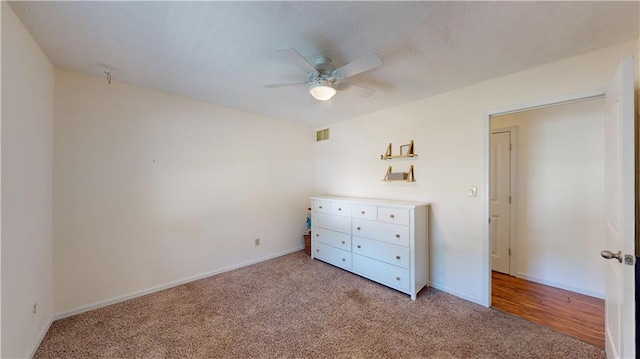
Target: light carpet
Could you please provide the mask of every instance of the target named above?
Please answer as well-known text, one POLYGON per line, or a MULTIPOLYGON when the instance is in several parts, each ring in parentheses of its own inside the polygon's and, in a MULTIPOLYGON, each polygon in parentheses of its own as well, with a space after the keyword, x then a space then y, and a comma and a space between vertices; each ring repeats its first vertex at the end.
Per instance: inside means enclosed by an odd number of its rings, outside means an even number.
POLYGON ((604 350, 547 328, 490 308, 486 308, 432 288, 423 289, 415 302, 409 296, 309 257, 301 250, 295 253, 186 284, 71 317, 55 321, 35 354, 36 358, 605 358, 604 350))

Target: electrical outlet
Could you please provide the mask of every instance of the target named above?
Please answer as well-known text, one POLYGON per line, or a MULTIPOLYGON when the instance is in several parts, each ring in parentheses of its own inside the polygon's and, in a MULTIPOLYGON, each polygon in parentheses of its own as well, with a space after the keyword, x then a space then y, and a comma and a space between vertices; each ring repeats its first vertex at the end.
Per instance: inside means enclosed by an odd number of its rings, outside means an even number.
POLYGON ((32 313, 35 314, 37 313, 37 309, 38 303, 36 302, 34 303, 33 304, 32 309, 32 313))
POLYGON ((468 196, 471 197, 477 197, 477 190, 478 190, 477 186, 471 186, 473 187, 469 187, 468 192, 468 196))
POLYGON ((260 238, 255 238, 254 243, 255 246, 259 246, 260 244, 260 238))

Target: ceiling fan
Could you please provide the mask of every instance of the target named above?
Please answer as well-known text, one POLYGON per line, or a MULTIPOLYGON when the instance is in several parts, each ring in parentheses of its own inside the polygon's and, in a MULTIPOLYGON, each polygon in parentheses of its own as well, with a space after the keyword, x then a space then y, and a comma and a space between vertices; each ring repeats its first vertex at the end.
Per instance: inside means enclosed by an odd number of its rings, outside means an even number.
POLYGON ((279 50, 280 52, 304 71, 307 73, 307 81, 272 84, 264 84, 263 87, 270 88, 290 86, 306 85, 311 95, 318 100, 325 101, 330 99, 336 94, 337 90, 353 92, 355 94, 365 97, 371 96, 375 91, 372 89, 344 82, 342 80, 361 73, 378 67, 382 65, 383 61, 379 55, 371 53, 360 58, 344 66, 337 68, 332 64, 332 60, 326 56, 319 56, 311 63, 293 48, 284 48, 279 50))

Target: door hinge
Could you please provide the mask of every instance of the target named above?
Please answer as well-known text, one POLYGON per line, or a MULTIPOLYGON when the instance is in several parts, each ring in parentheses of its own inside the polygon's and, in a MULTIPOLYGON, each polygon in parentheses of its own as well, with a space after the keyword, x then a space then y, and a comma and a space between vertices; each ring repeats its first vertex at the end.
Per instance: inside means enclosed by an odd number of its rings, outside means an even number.
POLYGON ((512 151, 512 145, 510 142, 509 150, 512 151))
POLYGON ((508 253, 509 256, 511 256, 511 248, 509 248, 508 253))
POLYGON ((490 225, 491 221, 491 217, 489 217, 488 222, 490 225))
POLYGON ((512 198, 513 197, 509 196, 509 203, 512 203, 512 198))

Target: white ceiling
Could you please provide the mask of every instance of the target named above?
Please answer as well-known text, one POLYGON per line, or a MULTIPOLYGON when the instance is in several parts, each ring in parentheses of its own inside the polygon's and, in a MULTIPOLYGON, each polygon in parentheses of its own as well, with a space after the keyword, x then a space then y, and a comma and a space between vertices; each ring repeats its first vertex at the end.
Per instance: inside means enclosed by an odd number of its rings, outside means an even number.
POLYGON ((55 66, 104 77, 105 64, 112 66, 112 79, 271 117, 319 126, 390 107, 604 47, 632 40, 639 36, 639 2, 252 2, 10 2, 11 6, 55 66), (321 54, 328 55, 338 67, 371 52, 379 53, 385 63, 382 67, 353 77, 349 82, 377 90, 373 97, 365 98, 339 92, 328 104, 313 100, 304 87, 262 88, 262 84, 305 80, 305 73, 282 57, 277 48, 293 47, 310 60, 321 54))

